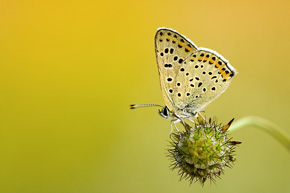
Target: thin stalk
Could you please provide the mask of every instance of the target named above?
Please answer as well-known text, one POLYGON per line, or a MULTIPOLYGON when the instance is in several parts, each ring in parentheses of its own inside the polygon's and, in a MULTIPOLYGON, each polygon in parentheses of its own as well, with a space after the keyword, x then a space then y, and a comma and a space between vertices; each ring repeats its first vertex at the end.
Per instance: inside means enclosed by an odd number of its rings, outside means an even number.
POLYGON ((265 119, 258 117, 252 116, 248 116, 250 117, 245 117, 241 119, 236 122, 230 127, 230 131, 235 131, 246 127, 253 126, 257 127, 269 133, 270 134, 284 146, 290 151, 290 138, 287 133, 280 128, 280 127, 269 121, 265 119))

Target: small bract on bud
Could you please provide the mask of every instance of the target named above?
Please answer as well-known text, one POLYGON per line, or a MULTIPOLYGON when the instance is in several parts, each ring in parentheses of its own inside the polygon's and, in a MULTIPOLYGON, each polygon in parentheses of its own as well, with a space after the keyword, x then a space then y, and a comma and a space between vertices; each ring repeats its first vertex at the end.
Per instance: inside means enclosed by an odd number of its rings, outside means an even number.
POLYGON ((227 132, 233 120, 231 120, 226 126, 222 126, 211 119, 208 121, 198 117, 194 127, 191 127, 185 123, 185 132, 173 133, 171 139, 171 147, 169 150, 169 156, 173 162, 171 166, 174 169, 179 169, 178 174, 180 175, 180 179, 188 179, 190 183, 200 181, 202 186, 207 179, 215 181, 215 178, 220 176, 223 172, 225 167, 231 168, 232 164, 236 159, 234 156, 234 150, 236 145, 242 142, 228 140, 227 132))

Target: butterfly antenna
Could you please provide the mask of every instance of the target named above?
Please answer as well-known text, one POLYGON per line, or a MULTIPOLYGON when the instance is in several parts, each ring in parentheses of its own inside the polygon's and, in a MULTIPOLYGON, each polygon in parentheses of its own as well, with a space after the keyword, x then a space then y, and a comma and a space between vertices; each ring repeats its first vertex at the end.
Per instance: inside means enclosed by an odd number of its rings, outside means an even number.
POLYGON ((135 109, 145 107, 155 107, 153 106, 161 107, 165 107, 157 104, 131 104, 130 107, 130 109, 135 109))

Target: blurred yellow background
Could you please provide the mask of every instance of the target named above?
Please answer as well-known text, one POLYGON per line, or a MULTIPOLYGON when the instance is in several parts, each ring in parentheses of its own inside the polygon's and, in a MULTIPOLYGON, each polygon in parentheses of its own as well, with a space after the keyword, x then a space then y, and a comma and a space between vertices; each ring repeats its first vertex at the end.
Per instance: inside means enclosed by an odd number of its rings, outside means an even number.
POLYGON ((154 36, 158 27, 169 27, 185 35, 198 46, 215 50, 224 56, 239 72, 226 92, 204 109, 206 117, 215 116, 225 125, 232 118, 239 119, 248 115, 256 115, 274 122, 290 134, 289 118, 290 100, 289 76, 290 72, 289 52, 290 38, 290 1, 279 0, 273 1, 248 0, 228 1, 170 1, 135 1, 131 0, 117 1, 71 1, 1 0, 0 5, 0 182, 0 193, 69 193, 116 192, 121 193, 136 192, 140 193, 157 192, 241 193, 245 192, 282 193, 290 192, 290 153, 269 135, 255 128, 248 128, 232 133, 234 139, 244 142, 237 150, 237 161, 232 169, 226 169, 225 174, 214 184, 206 183, 204 187, 197 183, 189 187, 187 180, 179 182, 177 171, 169 171, 170 160, 165 156, 169 138, 170 123, 159 116, 156 108, 129 110, 129 103, 155 103, 163 105, 154 50, 154 36))

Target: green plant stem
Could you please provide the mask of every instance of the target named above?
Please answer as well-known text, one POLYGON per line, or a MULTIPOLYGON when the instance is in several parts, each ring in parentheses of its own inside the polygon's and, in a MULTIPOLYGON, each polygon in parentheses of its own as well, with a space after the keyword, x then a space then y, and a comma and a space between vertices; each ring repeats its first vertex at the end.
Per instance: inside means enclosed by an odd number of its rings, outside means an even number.
POLYGON ((252 116, 248 116, 250 117, 245 117, 239 120, 232 125, 229 130, 231 131, 235 131, 245 127, 254 126, 255 126, 267 132, 273 136, 275 138, 284 146, 290 151, 290 137, 279 127, 273 123, 265 119, 258 117, 252 116))

